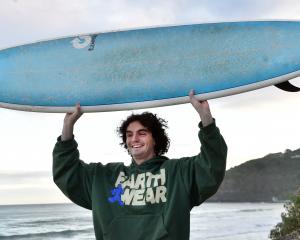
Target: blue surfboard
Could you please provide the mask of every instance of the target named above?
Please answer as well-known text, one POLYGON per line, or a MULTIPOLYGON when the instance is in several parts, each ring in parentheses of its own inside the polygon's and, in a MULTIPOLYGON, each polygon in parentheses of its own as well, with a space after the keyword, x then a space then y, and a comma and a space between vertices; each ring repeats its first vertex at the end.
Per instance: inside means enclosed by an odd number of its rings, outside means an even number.
POLYGON ((210 99, 239 93, 273 85, 292 91, 299 91, 297 87, 291 85, 286 81, 300 75, 300 22, 292 21, 252 21, 248 22, 235 22, 213 23, 160 27, 90 34, 62 38, 37 42, 0 50, 0 106, 6 108, 29 111, 46 112, 64 112, 73 111, 75 103, 81 102, 83 112, 102 111, 111 111, 162 106, 189 102, 187 95, 190 89, 194 89, 199 99, 210 99))

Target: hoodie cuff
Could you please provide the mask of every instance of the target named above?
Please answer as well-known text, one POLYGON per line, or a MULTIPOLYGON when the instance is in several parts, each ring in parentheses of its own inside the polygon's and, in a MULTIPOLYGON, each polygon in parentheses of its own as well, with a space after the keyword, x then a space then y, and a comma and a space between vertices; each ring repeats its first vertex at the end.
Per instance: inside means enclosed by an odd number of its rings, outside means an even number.
POLYGON ((61 140, 61 135, 57 138, 57 142, 56 145, 63 147, 71 147, 75 145, 76 146, 77 146, 77 142, 76 142, 73 134, 72 138, 64 141, 61 140))
POLYGON ((208 134, 212 132, 216 129, 216 122, 214 118, 213 117, 213 122, 210 124, 204 127, 201 121, 198 125, 198 126, 201 130, 203 133, 208 134))

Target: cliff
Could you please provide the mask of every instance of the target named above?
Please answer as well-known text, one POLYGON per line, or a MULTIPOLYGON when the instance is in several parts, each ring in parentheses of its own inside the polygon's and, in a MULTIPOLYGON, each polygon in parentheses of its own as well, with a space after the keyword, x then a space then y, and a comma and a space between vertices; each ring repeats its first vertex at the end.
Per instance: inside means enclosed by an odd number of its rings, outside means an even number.
POLYGON ((229 169, 226 173, 223 183, 218 191, 209 201, 220 202, 273 202, 286 200, 300 187, 300 149, 293 151, 287 150, 283 153, 279 153, 269 154, 262 158, 249 161, 233 168, 229 169))

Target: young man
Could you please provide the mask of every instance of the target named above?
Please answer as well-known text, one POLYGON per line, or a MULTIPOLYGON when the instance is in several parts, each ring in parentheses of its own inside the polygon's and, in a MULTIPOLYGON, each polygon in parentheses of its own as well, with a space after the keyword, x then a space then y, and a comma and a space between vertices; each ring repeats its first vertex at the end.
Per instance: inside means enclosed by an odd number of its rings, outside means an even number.
POLYGON ((62 134, 55 146, 53 153, 53 173, 54 181, 64 194, 75 203, 93 211, 93 220, 96 239, 121 240, 125 239, 136 240, 152 240, 161 239, 182 240, 189 239, 190 225, 190 212, 193 207, 199 205, 216 192, 224 177, 227 152, 227 147, 225 142, 214 122, 207 101, 197 101, 192 90, 189 95, 191 103, 201 118, 199 137, 201 144, 201 151, 197 156, 171 160, 161 155, 167 152, 169 144, 169 140, 165 132, 165 121, 150 113, 129 116, 123 123, 119 129, 119 133, 125 146, 132 158, 131 166, 127 167, 122 163, 110 163, 106 165, 99 163, 86 164, 79 159, 79 153, 77 149, 77 144, 73 138, 73 126, 82 114, 78 104, 75 113, 66 113, 62 134))

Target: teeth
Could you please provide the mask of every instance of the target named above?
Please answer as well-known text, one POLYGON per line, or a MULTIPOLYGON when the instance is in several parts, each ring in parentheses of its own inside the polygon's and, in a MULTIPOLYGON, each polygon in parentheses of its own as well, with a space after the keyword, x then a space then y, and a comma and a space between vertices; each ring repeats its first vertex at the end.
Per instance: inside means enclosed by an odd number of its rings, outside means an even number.
POLYGON ((140 145, 136 145, 132 146, 134 148, 138 148, 142 146, 140 145))

